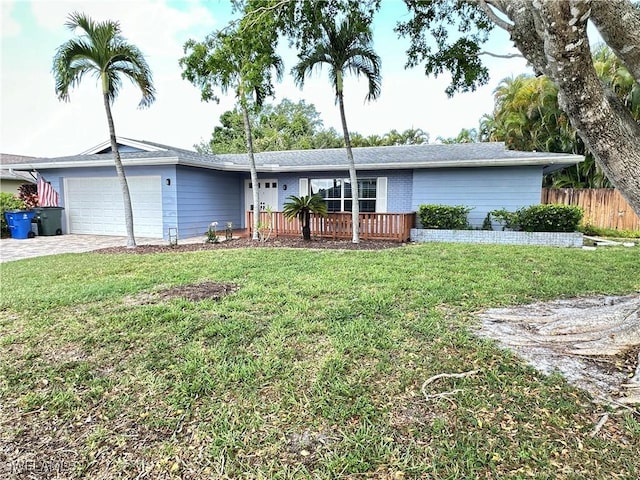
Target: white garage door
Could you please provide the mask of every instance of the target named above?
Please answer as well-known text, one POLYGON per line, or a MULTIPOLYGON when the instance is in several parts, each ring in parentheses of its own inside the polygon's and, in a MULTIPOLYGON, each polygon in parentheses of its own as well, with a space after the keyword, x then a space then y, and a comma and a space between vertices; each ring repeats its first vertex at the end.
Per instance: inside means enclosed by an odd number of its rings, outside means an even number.
MULTIPOLYGON (((65 202, 69 233, 82 234, 115 235, 126 235, 122 194, 119 182, 115 176, 104 178, 65 178, 65 202)), ((143 237, 162 238, 163 234, 162 221, 162 204, 161 181, 160 176, 135 177, 127 177, 131 197, 134 220, 134 232, 136 236, 143 237)))

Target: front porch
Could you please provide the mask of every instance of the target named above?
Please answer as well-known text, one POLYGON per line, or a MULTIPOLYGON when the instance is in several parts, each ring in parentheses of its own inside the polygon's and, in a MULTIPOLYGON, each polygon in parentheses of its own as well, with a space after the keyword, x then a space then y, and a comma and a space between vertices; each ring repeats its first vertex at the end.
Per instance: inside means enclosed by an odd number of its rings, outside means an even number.
MULTIPOLYGON (((389 240, 401 242, 409 241, 411 229, 415 226, 415 212, 410 213, 359 213, 359 228, 360 238, 364 240, 389 240)), ((323 238, 338 239, 352 239, 352 221, 350 212, 339 212, 337 213, 329 213, 327 217, 311 216, 310 228, 312 236, 323 238)), ((296 218, 291 220, 285 218, 282 212, 270 212, 262 211, 260 215, 260 222, 270 231, 272 236, 302 236, 302 228, 300 220, 296 218)), ((247 232, 251 237, 253 225, 253 211, 246 211, 246 218, 247 232)))

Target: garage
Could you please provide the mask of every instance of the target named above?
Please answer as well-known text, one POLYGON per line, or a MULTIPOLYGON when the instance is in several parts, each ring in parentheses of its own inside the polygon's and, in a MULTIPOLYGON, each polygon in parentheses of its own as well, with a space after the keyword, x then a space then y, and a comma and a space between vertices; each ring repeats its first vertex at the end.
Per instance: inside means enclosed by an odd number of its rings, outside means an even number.
MULTIPOLYGON (((65 205, 69 206, 66 211, 68 233, 81 234, 113 235, 124 236, 126 232, 122 192, 117 177, 107 177, 85 178, 64 178, 65 205)), ((129 186, 133 210, 135 235, 140 237, 163 238, 161 176, 131 176, 126 178, 129 186)))

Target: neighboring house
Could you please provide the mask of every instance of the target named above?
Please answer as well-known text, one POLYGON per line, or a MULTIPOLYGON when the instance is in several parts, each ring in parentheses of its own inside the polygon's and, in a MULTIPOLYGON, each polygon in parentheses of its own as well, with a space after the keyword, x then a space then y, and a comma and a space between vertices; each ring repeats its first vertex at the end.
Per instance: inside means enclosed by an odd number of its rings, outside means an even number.
MULTIPOLYGON (((353 148, 360 186, 360 212, 413 212, 424 203, 473 206, 469 217, 472 225, 479 227, 488 211, 500 208, 512 210, 540 202, 543 173, 580 162, 584 157, 576 155, 505 150, 504 143, 446 144, 353 148)), ((120 151, 131 191, 136 236, 168 238, 168 228, 177 228, 180 238, 204 234, 211 222, 233 222, 234 227, 245 227, 246 210, 253 208, 247 155, 241 154, 208 155, 150 142, 119 138, 120 151)), ((48 180, 59 193, 64 210, 63 231, 70 233, 125 235, 122 198, 109 142, 105 142, 79 155, 54 158, 39 158, 27 163, 4 166, 15 169, 36 170, 48 180)), ((350 187, 345 149, 259 152, 255 157, 259 176, 260 207, 280 211, 289 195, 321 194, 326 200, 330 211, 350 210, 350 187)))
POLYGON ((24 156, 0 153, 0 181, 0 192, 7 193, 17 194, 20 186, 31 183, 32 184, 37 182, 29 172, 19 171, 4 168, 4 164, 21 164, 25 162, 31 162, 35 158, 24 156))

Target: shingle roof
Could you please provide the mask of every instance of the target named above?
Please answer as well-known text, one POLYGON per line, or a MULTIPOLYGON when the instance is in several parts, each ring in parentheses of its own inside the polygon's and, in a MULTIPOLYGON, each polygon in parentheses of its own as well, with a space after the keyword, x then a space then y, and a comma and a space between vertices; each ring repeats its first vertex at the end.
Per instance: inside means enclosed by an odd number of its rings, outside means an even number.
MULTIPOLYGON (((523 152, 507 150, 502 142, 487 143, 453 144, 433 144, 353 148, 354 162, 358 165, 387 165, 393 169, 392 165, 409 164, 430 164, 435 167, 439 163, 463 162, 476 161, 511 160, 520 164, 523 160, 542 159, 553 157, 569 159, 574 156, 562 154, 552 154, 545 152, 523 152)), ((283 167, 292 166, 313 166, 344 165, 346 161, 346 153, 344 148, 335 148, 319 150, 306 150, 271 152, 263 152, 255 154, 256 165, 279 165, 283 167)), ((216 156, 222 160, 242 164, 248 164, 247 155, 225 154, 216 156)))
MULTIPOLYGON (((0 180, 15 180, 34 183, 34 180, 30 174, 19 171, 14 171, 14 169, 4 169, 0 169, 0 180)), ((0 153, 0 165, 10 164, 14 165, 28 163, 33 161, 34 157, 23 156, 19 155, 0 153)))
MULTIPOLYGON (((354 161, 357 167, 373 169, 430 168, 470 166, 549 165, 561 164, 568 165, 581 162, 584 158, 578 155, 538 152, 524 152, 509 150, 500 142, 486 143, 450 144, 435 144, 353 148, 354 161)), ((178 164, 213 169, 237 171, 248 171, 249 162, 247 154, 204 154, 147 141, 134 141, 138 144, 145 144, 155 147, 156 151, 120 152, 124 165, 143 165, 178 164)), ((346 155, 344 147, 334 149, 263 152, 255 154, 256 165, 260 171, 301 171, 346 169, 346 155)), ((17 169, 22 165, 27 165, 31 168, 48 168, 85 167, 105 165, 112 165, 113 158, 111 153, 77 155, 53 158, 39 158, 11 166, 17 169)))
POLYGON ((14 164, 29 163, 33 161, 35 157, 18 155, 2 153, 0 153, 0 164, 4 165, 7 164, 14 164))

